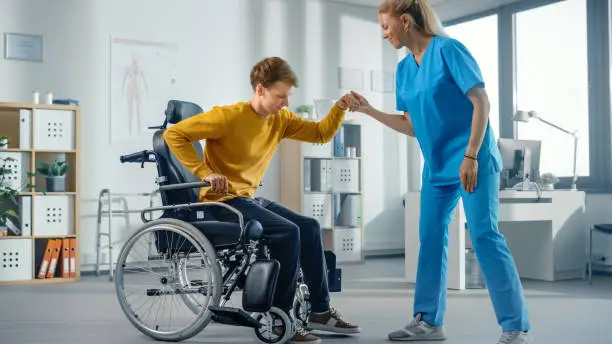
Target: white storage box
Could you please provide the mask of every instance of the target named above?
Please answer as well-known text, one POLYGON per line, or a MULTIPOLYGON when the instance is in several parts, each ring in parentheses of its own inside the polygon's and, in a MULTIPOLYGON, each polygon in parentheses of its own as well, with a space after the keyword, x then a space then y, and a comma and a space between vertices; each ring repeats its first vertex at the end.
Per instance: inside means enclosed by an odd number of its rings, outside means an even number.
POLYGON ((338 263, 345 262, 354 262, 361 261, 361 237, 360 228, 345 227, 347 228, 335 227, 332 232, 333 234, 333 250, 336 255, 336 259, 338 263))
POLYGON ((35 133, 34 148, 40 150, 75 150, 75 111, 67 110, 36 109, 35 112, 35 133))
POLYGON ((359 160, 355 159, 337 159, 333 161, 333 188, 334 192, 359 192, 360 181, 359 170, 359 160))
POLYGON ((311 157, 328 158, 332 157, 332 152, 333 142, 330 142, 324 143, 312 143, 306 142, 302 143, 302 153, 303 157, 311 157))
POLYGON ((332 216, 333 212, 332 201, 332 194, 322 194, 312 193, 310 194, 304 194, 303 199, 302 214, 305 216, 315 218, 319 223, 322 228, 331 228, 332 224, 332 216))
POLYGON ((31 239, 0 239, 0 282, 12 281, 29 280, 33 279, 32 250, 32 243, 31 239))
POLYGON ((74 221, 73 206, 74 200, 73 196, 55 195, 50 196, 37 196, 34 203, 34 219, 33 234, 37 236, 46 236, 69 235, 74 234, 74 221))
POLYGON ((8 186, 19 191, 30 191, 26 187, 29 182, 28 172, 30 171, 30 159, 29 153, 17 152, 0 152, 0 166, 11 170, 11 174, 5 175, 8 186), (14 160, 4 160, 9 158, 14 160))

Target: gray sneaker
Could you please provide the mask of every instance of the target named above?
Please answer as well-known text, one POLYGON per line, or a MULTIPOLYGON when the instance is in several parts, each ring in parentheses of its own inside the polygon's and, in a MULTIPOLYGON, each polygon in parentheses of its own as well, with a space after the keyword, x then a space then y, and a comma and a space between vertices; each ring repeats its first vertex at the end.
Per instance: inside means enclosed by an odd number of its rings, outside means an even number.
POLYGON ((525 332, 516 331, 518 332, 504 332, 499 339, 497 343, 498 344, 524 344, 528 343, 528 334, 525 332))
POLYGON ((422 314, 418 314, 408 325, 401 329, 388 334, 388 339, 391 341, 439 341, 446 340, 446 334, 443 326, 433 326, 420 319, 422 314))

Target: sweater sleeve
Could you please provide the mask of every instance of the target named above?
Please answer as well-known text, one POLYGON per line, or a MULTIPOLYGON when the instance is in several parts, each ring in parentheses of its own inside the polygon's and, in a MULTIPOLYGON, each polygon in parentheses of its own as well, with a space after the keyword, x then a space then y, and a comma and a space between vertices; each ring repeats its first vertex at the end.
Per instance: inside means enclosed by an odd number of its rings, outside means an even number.
POLYGON ((288 110, 284 117, 284 129, 283 138, 286 138, 301 141, 317 143, 322 143, 331 141, 343 123, 346 111, 334 105, 326 117, 317 122, 303 119, 288 110))
POLYGON ((224 134, 226 129, 226 120, 225 113, 220 109, 216 107, 210 111, 205 113, 201 113, 187 119, 181 121, 165 130, 163 136, 169 148, 178 160, 190 171, 201 180, 208 176, 212 171, 203 160, 201 160, 192 144, 202 140, 212 140, 221 138, 224 134))

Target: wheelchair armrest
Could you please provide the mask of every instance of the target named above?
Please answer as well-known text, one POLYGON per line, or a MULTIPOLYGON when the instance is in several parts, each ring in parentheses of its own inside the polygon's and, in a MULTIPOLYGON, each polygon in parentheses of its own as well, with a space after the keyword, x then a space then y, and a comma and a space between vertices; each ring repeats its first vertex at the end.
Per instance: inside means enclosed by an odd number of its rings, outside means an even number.
POLYGON ((206 187, 210 186, 210 183, 206 181, 202 181, 200 182, 196 182, 184 183, 168 185, 163 185, 159 187, 159 191, 176 190, 180 190, 193 188, 197 188, 206 187))
MULTIPOLYGON (((244 217, 242 213, 237 209, 223 202, 198 202, 194 203, 188 203, 182 204, 161 206, 145 208, 140 211, 141 219, 144 223, 152 221, 146 218, 145 214, 150 213, 154 211, 158 211, 179 209, 192 208, 207 207, 216 206, 223 207, 232 212, 238 217, 238 221, 241 231, 240 239, 244 238, 245 232, 245 228, 244 217)), ((183 183, 186 184, 192 184, 203 183, 201 182, 194 183, 183 183)), ((176 184, 179 185, 184 185, 182 184, 176 184)))

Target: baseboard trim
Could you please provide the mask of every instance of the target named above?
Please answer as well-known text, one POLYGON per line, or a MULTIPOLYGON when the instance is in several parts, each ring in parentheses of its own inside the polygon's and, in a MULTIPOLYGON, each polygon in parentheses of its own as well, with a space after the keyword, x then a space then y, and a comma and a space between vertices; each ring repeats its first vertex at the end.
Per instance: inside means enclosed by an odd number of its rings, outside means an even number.
POLYGON ((404 257, 405 254, 404 249, 382 249, 378 250, 365 250, 364 253, 364 257, 368 259, 375 258, 389 258, 404 257))

